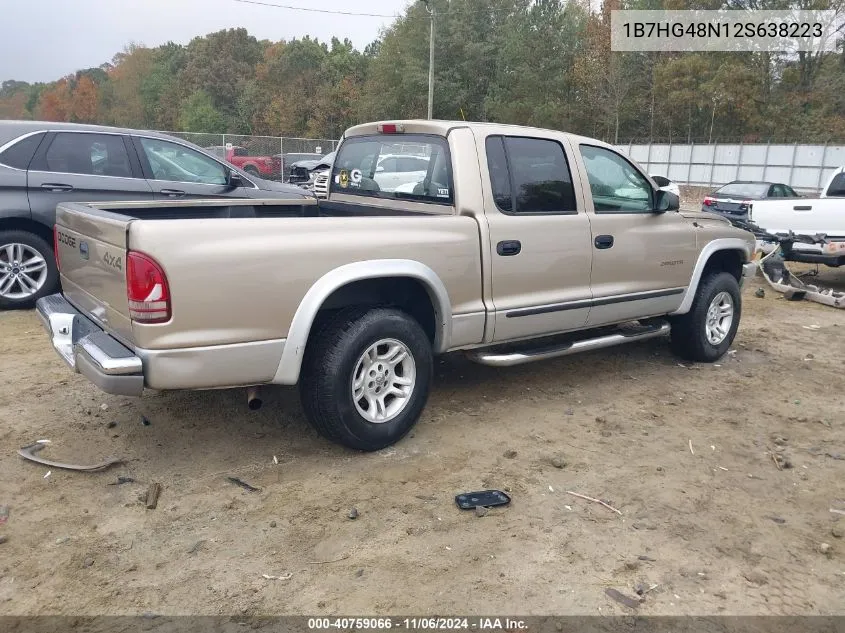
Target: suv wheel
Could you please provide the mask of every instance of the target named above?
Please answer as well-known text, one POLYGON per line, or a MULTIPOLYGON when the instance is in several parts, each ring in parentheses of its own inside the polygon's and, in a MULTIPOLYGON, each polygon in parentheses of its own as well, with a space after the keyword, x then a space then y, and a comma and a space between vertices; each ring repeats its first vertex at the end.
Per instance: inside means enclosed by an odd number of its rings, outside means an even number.
POLYGON ((37 299, 56 291, 59 277, 54 254, 47 242, 40 237, 26 231, 10 230, 0 232, 0 309, 31 308, 37 299))
POLYGON ((427 401, 433 368, 431 343, 419 324, 403 311, 387 308, 366 309, 351 308, 342 310, 322 323, 311 338, 312 349, 307 351, 300 383, 301 400, 307 417, 321 435, 350 448, 367 451, 379 450, 393 444, 403 437, 416 423, 427 401))
POLYGON ((728 273, 722 272, 712 274, 702 279, 690 311, 686 314, 672 319, 671 342, 673 351, 684 359, 700 362, 712 362, 717 360, 727 352, 734 340, 741 316, 741 297, 739 285, 735 277, 728 273))

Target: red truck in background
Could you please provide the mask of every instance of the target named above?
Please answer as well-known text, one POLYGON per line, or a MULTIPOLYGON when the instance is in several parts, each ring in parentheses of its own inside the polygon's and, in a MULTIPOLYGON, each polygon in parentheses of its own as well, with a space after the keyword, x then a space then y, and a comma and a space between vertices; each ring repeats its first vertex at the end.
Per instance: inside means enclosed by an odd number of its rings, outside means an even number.
POLYGON ((214 146, 205 148, 235 166, 254 176, 269 179, 278 179, 282 177, 282 161, 280 156, 260 156, 250 155, 248 148, 238 146, 214 146))

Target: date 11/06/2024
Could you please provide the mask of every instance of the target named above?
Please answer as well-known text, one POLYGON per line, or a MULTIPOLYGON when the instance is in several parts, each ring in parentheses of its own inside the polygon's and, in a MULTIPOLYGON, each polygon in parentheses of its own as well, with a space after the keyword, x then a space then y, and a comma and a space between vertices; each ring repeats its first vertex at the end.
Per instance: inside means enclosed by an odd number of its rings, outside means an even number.
POLYGON ((392 618, 309 618, 307 623, 308 629, 313 630, 345 629, 372 630, 405 629, 410 630, 473 630, 484 631, 491 630, 512 631, 527 630, 526 621, 516 618, 480 617, 471 618, 463 617, 448 618, 444 617, 392 618))

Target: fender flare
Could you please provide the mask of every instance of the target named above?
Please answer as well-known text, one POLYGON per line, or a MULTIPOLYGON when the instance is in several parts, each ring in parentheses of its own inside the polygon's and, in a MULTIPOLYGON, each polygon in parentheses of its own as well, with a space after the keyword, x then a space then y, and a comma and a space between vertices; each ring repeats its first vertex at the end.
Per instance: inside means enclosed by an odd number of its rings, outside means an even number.
POLYGON ((431 268, 417 261, 400 259, 384 259, 360 261, 344 265, 327 272, 313 284, 300 303, 294 315, 285 343, 280 362, 272 383, 289 385, 297 384, 306 346, 316 315, 328 297, 339 288, 354 282, 369 279, 407 277, 420 281, 426 289, 434 307, 436 327, 434 345, 435 354, 447 351, 451 340, 452 316, 450 298, 443 282, 431 268))
POLYGON ((727 250, 740 251, 744 254, 744 262, 748 262, 751 257, 751 248, 748 242, 740 238, 718 238, 707 243, 699 255, 693 270, 692 278, 678 309, 671 313, 671 315, 687 314, 690 310, 707 263, 714 253, 727 250))

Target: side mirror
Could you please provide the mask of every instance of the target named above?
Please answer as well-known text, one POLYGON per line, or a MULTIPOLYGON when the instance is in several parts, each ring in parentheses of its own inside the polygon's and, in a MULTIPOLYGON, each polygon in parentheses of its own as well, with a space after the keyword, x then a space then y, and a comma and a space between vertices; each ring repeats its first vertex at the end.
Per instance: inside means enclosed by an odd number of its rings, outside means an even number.
POLYGON ((384 167, 380 165, 380 166, 377 167, 376 172, 379 173, 384 172, 384 167))
POLYGON ((661 213, 668 211, 676 211, 680 209, 680 201, 678 196, 671 192, 661 189, 656 191, 654 212, 661 213))
POLYGON ((227 184, 231 189, 239 188, 245 186, 245 181, 239 173, 234 171, 230 171, 229 174, 227 184))

